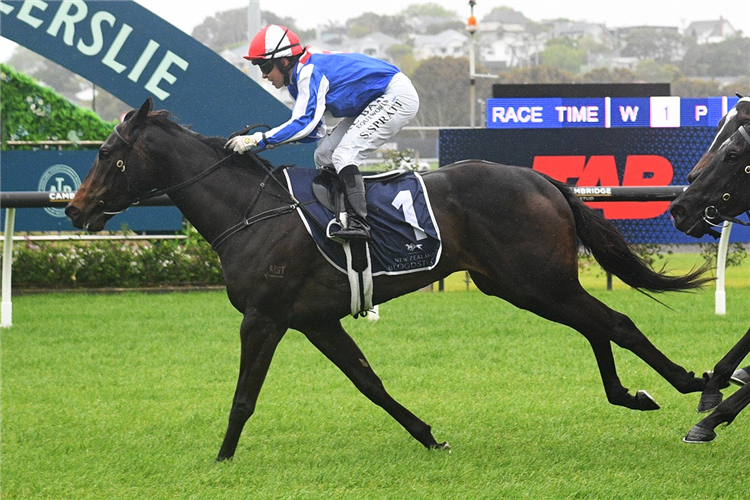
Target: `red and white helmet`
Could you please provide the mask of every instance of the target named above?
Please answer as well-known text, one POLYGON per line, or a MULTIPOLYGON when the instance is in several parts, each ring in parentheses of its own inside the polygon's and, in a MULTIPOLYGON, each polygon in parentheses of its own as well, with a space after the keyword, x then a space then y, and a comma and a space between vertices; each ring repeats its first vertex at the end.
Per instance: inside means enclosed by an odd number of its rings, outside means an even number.
POLYGON ((303 53, 303 48, 297 35, 286 27, 272 24, 259 31, 253 38, 250 44, 248 54, 244 58, 251 61, 295 56, 303 53))

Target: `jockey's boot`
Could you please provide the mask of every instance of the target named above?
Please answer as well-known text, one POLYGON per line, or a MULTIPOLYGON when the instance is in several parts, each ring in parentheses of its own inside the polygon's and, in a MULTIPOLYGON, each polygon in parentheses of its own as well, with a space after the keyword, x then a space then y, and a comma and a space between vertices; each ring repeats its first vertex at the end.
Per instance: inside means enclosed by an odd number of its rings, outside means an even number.
POLYGON ((370 228, 366 221, 367 209, 364 184, 361 173, 356 165, 349 165, 341 169, 338 175, 344 187, 347 206, 347 210, 348 220, 347 227, 332 233, 331 236, 347 240, 357 239, 362 240, 367 240, 371 239, 370 232, 370 228))

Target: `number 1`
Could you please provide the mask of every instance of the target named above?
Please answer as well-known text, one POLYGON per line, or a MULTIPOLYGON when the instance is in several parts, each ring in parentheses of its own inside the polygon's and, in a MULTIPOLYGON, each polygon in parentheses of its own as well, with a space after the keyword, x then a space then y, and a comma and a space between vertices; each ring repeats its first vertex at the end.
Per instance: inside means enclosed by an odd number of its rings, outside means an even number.
POLYGON ((404 214, 405 221, 412 226, 417 241, 427 238, 427 234, 419 227, 419 225, 414 208, 412 193, 408 190, 401 190, 396 196, 392 202, 392 206, 397 209, 401 209, 404 214))

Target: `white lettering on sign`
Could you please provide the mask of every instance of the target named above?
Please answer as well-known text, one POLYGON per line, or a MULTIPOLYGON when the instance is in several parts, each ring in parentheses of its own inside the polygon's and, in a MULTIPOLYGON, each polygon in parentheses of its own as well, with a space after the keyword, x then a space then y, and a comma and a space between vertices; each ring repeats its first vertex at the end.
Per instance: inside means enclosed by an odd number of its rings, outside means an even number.
MULTIPOLYGON (((165 100, 172 94, 164 88, 167 84, 174 84, 178 78, 175 67, 187 72, 190 63, 169 49, 165 51, 152 73, 144 74, 145 70, 156 54, 161 45, 151 38, 144 47, 134 47, 132 42, 128 44, 129 37, 135 29, 125 23, 118 23, 116 16, 105 10, 95 12, 89 16, 89 6, 82 0, 65 0, 61 2, 51 2, 40 0, 25 0, 16 11, 16 18, 35 29, 41 28, 44 22, 35 11, 46 11, 50 4, 58 7, 45 33, 53 38, 61 37, 63 43, 78 50, 83 56, 94 57, 104 53, 101 60, 102 64, 116 73, 121 74, 129 67, 117 58, 122 51, 139 53, 135 64, 127 74, 127 78, 133 82, 145 81, 143 88, 160 100, 165 100), (91 31, 90 40, 76 35, 76 27, 87 22, 91 31)), ((11 15, 16 9, 15 5, 0 2, 0 12, 5 15, 11 15)))
POLYGON ((704 117, 708 115, 708 107, 704 105, 696 105, 695 108, 695 121, 700 121, 702 117, 704 117))
POLYGON ((558 121, 561 123, 580 123, 584 122, 589 123, 594 123, 599 122, 599 106, 582 106, 578 107, 574 106, 556 106, 555 109, 558 113, 558 121))
POLYGON ((511 107, 494 107, 492 110, 492 118, 493 122, 510 123, 508 122, 521 123, 542 123, 542 112, 543 108, 539 106, 530 107, 526 106, 522 106, 517 108, 511 107))
POLYGON ((629 122, 627 121, 636 122, 638 113, 639 109, 639 106, 619 106, 619 110, 622 122, 629 122))

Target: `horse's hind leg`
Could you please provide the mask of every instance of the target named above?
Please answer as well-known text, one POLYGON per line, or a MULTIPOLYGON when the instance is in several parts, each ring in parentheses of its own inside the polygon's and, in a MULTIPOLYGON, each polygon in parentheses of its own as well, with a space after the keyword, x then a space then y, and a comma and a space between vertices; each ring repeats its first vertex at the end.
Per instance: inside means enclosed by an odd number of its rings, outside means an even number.
POLYGON ((735 418, 750 402, 750 384, 746 384, 735 393, 717 406, 713 413, 702 420, 691 429, 683 440, 687 443, 706 443, 712 441, 716 436, 714 429, 722 423, 730 424, 735 418))
POLYGON ((550 273, 544 277, 548 284, 544 288, 526 283, 538 283, 531 277, 518 278, 511 287, 500 288, 497 283, 473 272, 472 277, 479 288, 486 293, 501 297, 519 307, 530 311, 552 321, 567 325, 579 331, 590 343, 594 351, 609 403, 634 409, 645 410, 659 409, 658 405, 643 390, 631 395, 618 378, 612 353, 610 341, 634 353, 648 364, 679 391, 684 393, 701 391, 705 385, 705 380, 695 376, 670 360, 651 343, 627 316, 613 310, 589 294, 576 282, 569 280, 552 281, 550 273))
POLYGON ((287 329, 254 313, 246 313, 241 326, 241 358, 239 376, 230 414, 228 428, 216 461, 222 461, 233 457, 241 434, 245 424, 254 412, 258 396, 266 375, 276 348, 287 329))
POLYGON ((443 449, 448 447, 447 443, 437 443, 432 434, 430 426, 421 420, 400 404, 388 394, 379 378, 374 372, 363 354, 354 341, 345 331, 338 320, 334 322, 305 328, 301 330, 314 345, 345 374, 364 395, 374 403, 381 407, 397 421, 416 439, 426 447, 431 448, 443 449))

